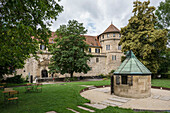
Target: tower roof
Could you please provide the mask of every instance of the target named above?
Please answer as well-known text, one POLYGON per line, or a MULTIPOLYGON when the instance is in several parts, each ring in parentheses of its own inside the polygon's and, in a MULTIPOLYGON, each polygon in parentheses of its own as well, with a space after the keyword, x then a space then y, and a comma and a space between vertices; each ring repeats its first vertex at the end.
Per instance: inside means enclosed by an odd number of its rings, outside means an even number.
POLYGON ((126 54, 126 58, 116 71, 115 70, 114 75, 148 75, 153 74, 139 61, 133 53, 132 51, 128 51, 127 56, 126 54))
POLYGON ((116 32, 120 32, 119 29, 112 24, 102 33, 116 32))

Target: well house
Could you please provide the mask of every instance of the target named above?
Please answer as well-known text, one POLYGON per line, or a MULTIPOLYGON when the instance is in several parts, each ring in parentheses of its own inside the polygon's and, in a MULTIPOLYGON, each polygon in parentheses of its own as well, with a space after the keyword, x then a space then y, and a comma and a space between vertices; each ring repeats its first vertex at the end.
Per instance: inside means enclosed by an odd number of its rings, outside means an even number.
POLYGON ((149 97, 151 94, 151 73, 136 57, 131 50, 127 54, 126 58, 116 71, 114 73, 114 88, 113 90, 115 95, 125 97, 138 98, 142 98, 149 97))

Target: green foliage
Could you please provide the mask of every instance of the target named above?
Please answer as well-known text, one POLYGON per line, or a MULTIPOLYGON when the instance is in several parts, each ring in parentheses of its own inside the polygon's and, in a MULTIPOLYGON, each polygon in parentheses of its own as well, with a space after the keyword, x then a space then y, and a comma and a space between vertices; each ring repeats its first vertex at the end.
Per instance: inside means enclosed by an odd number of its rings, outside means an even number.
POLYGON ((163 54, 162 53, 161 61, 162 61, 160 65, 160 67, 158 71, 158 74, 169 74, 170 76, 170 64, 169 66, 170 62, 170 48, 168 48, 168 50, 167 48, 163 54))
MULTIPOLYGON (((160 5, 156 11, 155 14, 157 17, 158 24, 157 22, 156 27, 156 28, 161 29, 166 29, 168 32, 168 40, 167 44, 170 48, 170 29, 169 30, 170 26, 170 9, 169 11, 170 7, 170 0, 165 0, 165 2, 160 2, 160 5)), ((158 71, 159 74, 163 74, 161 73, 166 74, 164 73, 168 74, 168 70, 170 75, 170 64, 169 66, 170 62, 170 50, 169 48, 167 49, 165 50, 167 51, 163 51, 162 54, 162 61, 160 67, 158 71)))
POLYGON ((165 30, 155 29, 156 20, 156 16, 154 14, 155 7, 149 6, 148 6, 150 3, 150 1, 145 2, 135 1, 134 4, 134 8, 132 12, 135 14, 129 20, 129 21, 128 25, 121 29, 121 32, 122 36, 119 44, 122 45, 122 51, 125 52, 131 50, 132 50, 138 59, 153 73, 157 73, 157 71, 160 65, 161 60, 160 58, 162 51, 164 51, 166 49, 167 37, 167 31, 165 30))
POLYGON ((40 43, 47 44, 48 42, 48 37, 50 37, 51 33, 49 29, 50 24, 51 26, 52 20, 51 22, 48 20, 54 19, 56 20, 59 13, 62 12, 63 8, 54 0, 35 0, 37 1, 31 0, 1 0, 0 3, 0 46, 1 44, 0 51, 0 76, 1 78, 3 74, 13 73, 13 70, 20 68, 22 68, 24 64, 24 60, 25 60, 30 57, 30 54, 37 58, 36 53, 38 49, 38 44, 40 43))
POLYGON ((16 84, 20 83, 24 83, 25 81, 23 77, 22 79, 22 75, 15 75, 14 77, 10 77, 8 78, 4 81, 2 82, 11 83, 18 83, 16 84))
POLYGON ((160 5, 156 11, 155 14, 157 17, 158 23, 156 24, 158 28, 162 29, 169 28, 170 26, 170 0, 165 0, 165 2, 161 1, 163 2, 160 2, 160 5))
POLYGON ((67 77, 65 77, 64 80, 65 82, 78 81, 78 78, 76 77, 71 77, 73 78, 67 77))
POLYGON ((105 76, 106 75, 102 74, 97 75, 101 78, 105 78, 105 76))
POLYGON ((85 42, 85 37, 82 35, 84 34, 88 31, 83 27, 83 23, 79 23, 75 20, 70 20, 68 23, 68 25, 61 25, 59 29, 57 29, 56 33, 58 37, 53 41, 57 42, 53 44, 50 49, 52 56, 49 68, 50 69, 50 73, 59 73, 63 74, 68 73, 73 77, 73 73, 76 72, 82 73, 80 72, 87 73, 90 69, 90 68, 87 64, 87 62, 90 58, 91 55, 86 54, 87 48, 88 50, 88 46, 85 42))

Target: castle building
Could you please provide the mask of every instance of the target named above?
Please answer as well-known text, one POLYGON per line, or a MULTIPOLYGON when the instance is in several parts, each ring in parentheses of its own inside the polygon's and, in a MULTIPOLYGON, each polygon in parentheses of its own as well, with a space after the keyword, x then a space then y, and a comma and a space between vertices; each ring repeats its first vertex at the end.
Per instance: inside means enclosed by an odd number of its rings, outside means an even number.
MULTIPOLYGON (((94 36, 84 35, 86 39, 86 42, 89 46, 88 52, 92 54, 94 57, 91 58, 89 62, 88 60, 88 64, 91 68, 91 69, 87 74, 81 73, 74 73, 74 76, 96 76, 102 74, 107 74, 113 70, 115 70, 120 66, 121 62, 121 56, 123 56, 123 54, 121 51, 121 46, 118 45, 119 41, 120 41, 121 35, 119 30, 120 29, 116 28, 112 23, 105 31, 97 36, 94 36)), ((40 49, 44 52, 43 53, 37 52, 38 57, 39 55, 39 59, 38 61, 36 60, 32 57, 28 59, 25 61, 25 65, 23 69, 19 69, 17 70, 17 74, 22 74, 23 76, 24 77, 32 75, 34 79, 36 76, 37 78, 54 77, 68 77, 71 75, 67 74, 62 75, 57 73, 53 74, 49 74, 48 71, 49 71, 48 66, 50 59, 52 55, 48 52, 48 48, 47 50, 44 45, 40 45, 40 49)), ((49 43, 54 43, 53 39, 57 37, 53 31, 51 39, 50 37, 49 39, 49 43)))

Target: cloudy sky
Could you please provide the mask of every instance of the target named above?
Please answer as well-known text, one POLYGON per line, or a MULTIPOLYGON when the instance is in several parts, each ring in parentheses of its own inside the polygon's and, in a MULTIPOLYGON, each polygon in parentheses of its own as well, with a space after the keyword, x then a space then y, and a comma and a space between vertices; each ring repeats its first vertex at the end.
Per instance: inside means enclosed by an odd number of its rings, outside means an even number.
MULTIPOLYGON (((90 35, 95 36, 101 34, 111 23, 111 22, 119 29, 127 25, 128 21, 132 15, 133 3, 134 0, 62 0, 58 3, 64 7, 64 11, 61 13, 60 13, 58 18, 56 22, 55 20, 52 26, 51 25, 51 30, 54 31, 59 28, 59 26, 63 24, 67 24, 69 20, 75 19, 76 20, 80 23, 83 23, 84 27, 88 30, 87 34, 90 35)), ((161 1, 166 1, 164 0, 150 0, 150 6, 154 6, 157 7, 161 1)), ((142 1, 146 1, 144 0, 139 0, 142 1)))

